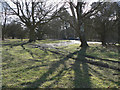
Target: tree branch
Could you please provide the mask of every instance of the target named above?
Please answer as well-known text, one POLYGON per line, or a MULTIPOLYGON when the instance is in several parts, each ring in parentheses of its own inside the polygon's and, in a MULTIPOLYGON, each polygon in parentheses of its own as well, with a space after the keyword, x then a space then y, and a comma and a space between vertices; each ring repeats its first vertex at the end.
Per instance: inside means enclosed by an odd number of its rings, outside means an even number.
MULTIPOLYGON (((82 15, 83 18, 89 15, 90 14, 91 14, 97 9, 98 9, 101 4, 101 2, 99 2, 99 4, 97 6, 86 13, 82 15)), ((93 13, 93 15, 94 15, 94 14, 93 13)))

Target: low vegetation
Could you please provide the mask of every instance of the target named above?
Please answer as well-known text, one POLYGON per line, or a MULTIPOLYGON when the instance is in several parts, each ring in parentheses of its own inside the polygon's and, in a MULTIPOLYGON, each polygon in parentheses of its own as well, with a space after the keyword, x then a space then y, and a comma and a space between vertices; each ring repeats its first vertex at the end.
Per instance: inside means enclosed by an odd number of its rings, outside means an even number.
POLYGON ((51 48, 42 49, 38 47, 33 47, 33 44, 56 43, 63 42, 64 40, 53 41, 47 40, 37 41, 32 43, 27 43, 23 45, 19 45, 20 44, 24 42, 27 42, 27 40, 23 40, 21 43, 20 40, 10 40, 10 39, 3 42, 2 57, 2 82, 3 88, 120 88, 119 85, 120 84, 118 81, 119 70, 111 69, 107 67, 104 67, 98 64, 98 65, 93 64, 86 62, 87 60, 92 61, 103 63, 105 63, 110 66, 113 66, 117 68, 120 62, 118 59, 118 53, 117 48, 113 47, 109 47, 105 48, 98 44, 90 44, 88 48, 84 49, 79 48, 79 44, 74 44, 66 46, 60 46, 55 48, 57 49, 49 49, 51 48), (14 44, 19 44, 17 45, 19 46, 14 46, 14 44), (59 53, 54 53, 57 52, 59 53))

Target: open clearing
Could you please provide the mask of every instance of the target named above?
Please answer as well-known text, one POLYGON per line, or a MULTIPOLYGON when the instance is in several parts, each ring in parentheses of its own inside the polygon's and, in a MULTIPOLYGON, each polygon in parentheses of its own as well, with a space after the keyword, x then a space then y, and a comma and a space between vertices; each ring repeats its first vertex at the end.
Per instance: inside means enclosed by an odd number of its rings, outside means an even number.
POLYGON ((28 40, 21 41, 16 39, 14 40, 10 40, 10 39, 3 42, 2 53, 2 82, 3 88, 55 88, 120 88, 119 75, 120 67, 119 69, 118 65, 120 62, 118 58, 118 51, 116 47, 106 47, 108 48, 103 47, 99 44, 93 44, 89 43, 90 47, 86 48, 79 48, 79 44, 77 43, 65 45, 58 45, 62 42, 68 42, 69 44, 69 40, 57 40, 53 41, 49 40, 44 40, 38 41, 31 43, 24 43, 28 40))

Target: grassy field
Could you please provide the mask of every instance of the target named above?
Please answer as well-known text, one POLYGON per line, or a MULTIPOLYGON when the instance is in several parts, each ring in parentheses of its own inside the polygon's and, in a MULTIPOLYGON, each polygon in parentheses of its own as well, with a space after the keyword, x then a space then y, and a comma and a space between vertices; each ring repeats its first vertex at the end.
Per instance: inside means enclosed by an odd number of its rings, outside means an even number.
MULTIPOLYGON (((2 53, 2 82, 3 88, 120 88, 119 86, 120 84, 118 74, 119 76, 119 74, 118 70, 116 70, 100 66, 101 65, 96 65, 85 62, 86 60, 104 63, 110 66, 118 67, 118 63, 115 62, 119 62, 118 57, 118 53, 117 48, 113 47, 111 47, 105 48, 98 44, 91 44, 89 48, 83 49, 79 48, 79 44, 70 45, 66 46, 61 46, 54 50, 55 49, 41 50, 43 49, 33 47, 30 43, 28 43, 23 46, 19 45, 20 44, 27 41, 28 40, 24 40, 21 42, 22 41, 16 39, 14 40, 10 40, 10 39, 3 42, 2 53), (59 52, 55 53, 51 51, 59 52), (62 54, 57 54, 60 53, 62 54)), ((52 43, 57 43, 61 42, 61 40, 57 41, 41 40, 42 41, 37 41, 31 44, 52 43)))

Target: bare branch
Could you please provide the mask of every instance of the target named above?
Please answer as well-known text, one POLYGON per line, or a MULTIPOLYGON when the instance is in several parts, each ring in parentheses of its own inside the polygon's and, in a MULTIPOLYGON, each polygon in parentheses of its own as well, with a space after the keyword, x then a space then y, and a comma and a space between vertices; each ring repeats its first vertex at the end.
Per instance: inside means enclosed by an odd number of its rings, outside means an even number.
POLYGON ((77 17, 76 17, 75 13, 72 2, 69 2, 70 7, 72 14, 74 18, 74 22, 76 22, 77 17))
MULTIPOLYGON (((99 2, 99 4, 97 6, 86 13, 85 12, 82 16, 83 18, 89 15, 90 14, 91 14, 97 9, 98 9, 102 2, 99 2)), ((95 11, 95 13, 96 13, 96 12, 95 11)), ((94 14, 93 13, 93 15, 94 15, 94 14)))

